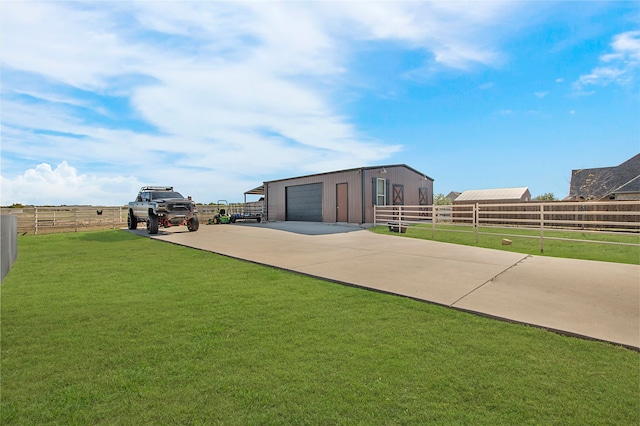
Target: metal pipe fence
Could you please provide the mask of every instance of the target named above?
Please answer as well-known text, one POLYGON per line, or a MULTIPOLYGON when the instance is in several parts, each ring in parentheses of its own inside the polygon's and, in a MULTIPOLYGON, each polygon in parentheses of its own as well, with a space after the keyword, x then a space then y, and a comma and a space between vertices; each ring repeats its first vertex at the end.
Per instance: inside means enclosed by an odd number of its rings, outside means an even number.
POLYGON ((127 217, 128 207, 124 206, 118 207, 96 206, 74 206, 70 207, 62 206, 60 207, 37 207, 2 209, 2 214, 8 214, 17 217, 18 225, 17 232, 21 234, 43 234, 121 228, 127 226, 127 217))
POLYGON ((474 233, 477 244, 480 235, 494 235, 510 237, 540 238, 540 251, 544 251, 544 240, 555 240, 625 245, 639 247, 640 243, 640 201, 614 201, 610 202, 577 202, 484 204, 480 203, 439 206, 406 206, 395 205, 374 207, 374 225, 388 226, 391 231, 404 232, 410 227, 432 232, 432 239, 437 231, 474 233), (545 231, 557 231, 555 230, 582 234, 617 235, 630 235, 639 237, 636 243, 561 237, 545 234, 545 231), (535 235, 513 233, 514 229, 521 230, 535 231, 535 235))
MULTIPOLYGON (((1 209, 2 215, 17 216, 19 234, 42 234, 123 228, 127 226, 128 206, 59 206, 57 207, 41 207, 5 208, 1 209)), ((247 213, 258 214, 262 212, 262 203, 232 203, 224 205, 220 204, 202 205, 197 206, 199 219, 201 224, 205 223, 215 215, 220 208, 226 208, 230 214, 243 214, 247 213)))

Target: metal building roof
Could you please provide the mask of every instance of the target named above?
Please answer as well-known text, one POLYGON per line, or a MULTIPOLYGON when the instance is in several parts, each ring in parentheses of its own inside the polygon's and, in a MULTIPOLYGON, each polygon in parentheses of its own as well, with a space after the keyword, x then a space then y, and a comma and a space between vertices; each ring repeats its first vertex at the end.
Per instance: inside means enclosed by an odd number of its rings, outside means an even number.
POLYGON ((528 187, 518 187, 516 188, 501 188, 495 189, 469 190, 465 191, 455 199, 455 202, 468 201, 507 200, 520 200, 524 194, 528 191, 528 187))
POLYGON ((429 180, 434 181, 434 179, 423 173, 405 164, 395 164, 391 165, 370 166, 339 170, 312 174, 294 177, 279 179, 274 180, 265 182, 266 183, 283 181, 303 178, 316 176, 336 174, 341 173, 358 170, 386 169, 401 167, 405 168, 429 180))
POLYGON ((249 190, 244 193, 245 195, 249 194, 254 195, 264 195, 264 184, 253 189, 249 190))

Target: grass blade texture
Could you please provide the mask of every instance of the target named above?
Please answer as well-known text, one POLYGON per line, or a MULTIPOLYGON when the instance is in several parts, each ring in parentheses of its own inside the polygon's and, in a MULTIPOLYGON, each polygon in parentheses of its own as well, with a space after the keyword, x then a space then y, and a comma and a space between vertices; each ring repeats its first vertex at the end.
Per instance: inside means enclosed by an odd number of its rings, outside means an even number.
POLYGON ((19 258, 2 284, 2 424, 363 424, 639 424, 640 354, 617 346, 562 336, 535 328, 501 322, 407 299, 340 285, 117 231, 111 231, 19 237, 19 258))

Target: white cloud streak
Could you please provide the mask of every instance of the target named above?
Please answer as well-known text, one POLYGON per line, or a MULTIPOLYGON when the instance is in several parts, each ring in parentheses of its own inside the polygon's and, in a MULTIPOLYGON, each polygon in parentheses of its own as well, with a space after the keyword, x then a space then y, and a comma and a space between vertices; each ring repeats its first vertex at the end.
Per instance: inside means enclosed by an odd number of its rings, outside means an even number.
MULTIPOLYGON (((351 2, 308 3, 144 2, 5 2, 1 19, 2 66, 16 76, 3 85, 2 203, 75 203, 122 204, 132 197, 131 189, 141 184, 173 184, 206 202, 215 200, 217 191, 227 198, 259 184, 261 180, 380 163, 403 148, 394 141, 378 141, 359 129, 335 106, 352 53, 345 40, 392 41, 424 52, 427 63, 458 69, 494 65, 502 59, 492 40, 482 36, 510 11, 510 6, 495 3, 391 2, 365 3, 351 2), (119 122, 125 119, 137 120, 149 127, 143 131, 119 122), (127 114, 110 104, 115 97, 131 109, 127 114)), ((628 40, 620 40, 618 50, 623 50, 628 40)))
POLYGON ((574 92, 578 94, 593 94, 593 91, 588 92, 586 88, 590 86, 606 86, 612 84, 626 85, 632 83, 636 77, 636 72, 640 66, 640 31, 630 31, 616 35, 611 44, 611 52, 601 55, 599 59, 600 65, 594 68, 590 73, 581 75, 578 80, 573 83, 574 92))
POLYGON ((494 65, 501 60, 502 56, 492 45, 494 41, 485 31, 495 23, 509 15, 515 6, 504 3, 484 2, 383 2, 367 3, 365 8, 360 2, 338 3, 346 10, 346 15, 355 23, 353 31, 362 38, 376 40, 395 40, 406 43, 416 49, 421 49, 430 53, 439 65, 466 70, 475 64, 494 65))

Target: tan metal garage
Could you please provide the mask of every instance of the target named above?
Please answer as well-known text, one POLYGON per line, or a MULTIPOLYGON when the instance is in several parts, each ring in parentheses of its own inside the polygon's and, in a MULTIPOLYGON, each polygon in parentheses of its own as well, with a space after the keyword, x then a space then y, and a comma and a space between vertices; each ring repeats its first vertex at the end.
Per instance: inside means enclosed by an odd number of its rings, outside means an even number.
POLYGON ((267 221, 300 221, 346 223, 373 223, 373 205, 430 205, 433 201, 433 179, 423 173, 404 164, 356 168, 264 182, 264 215, 267 221))

